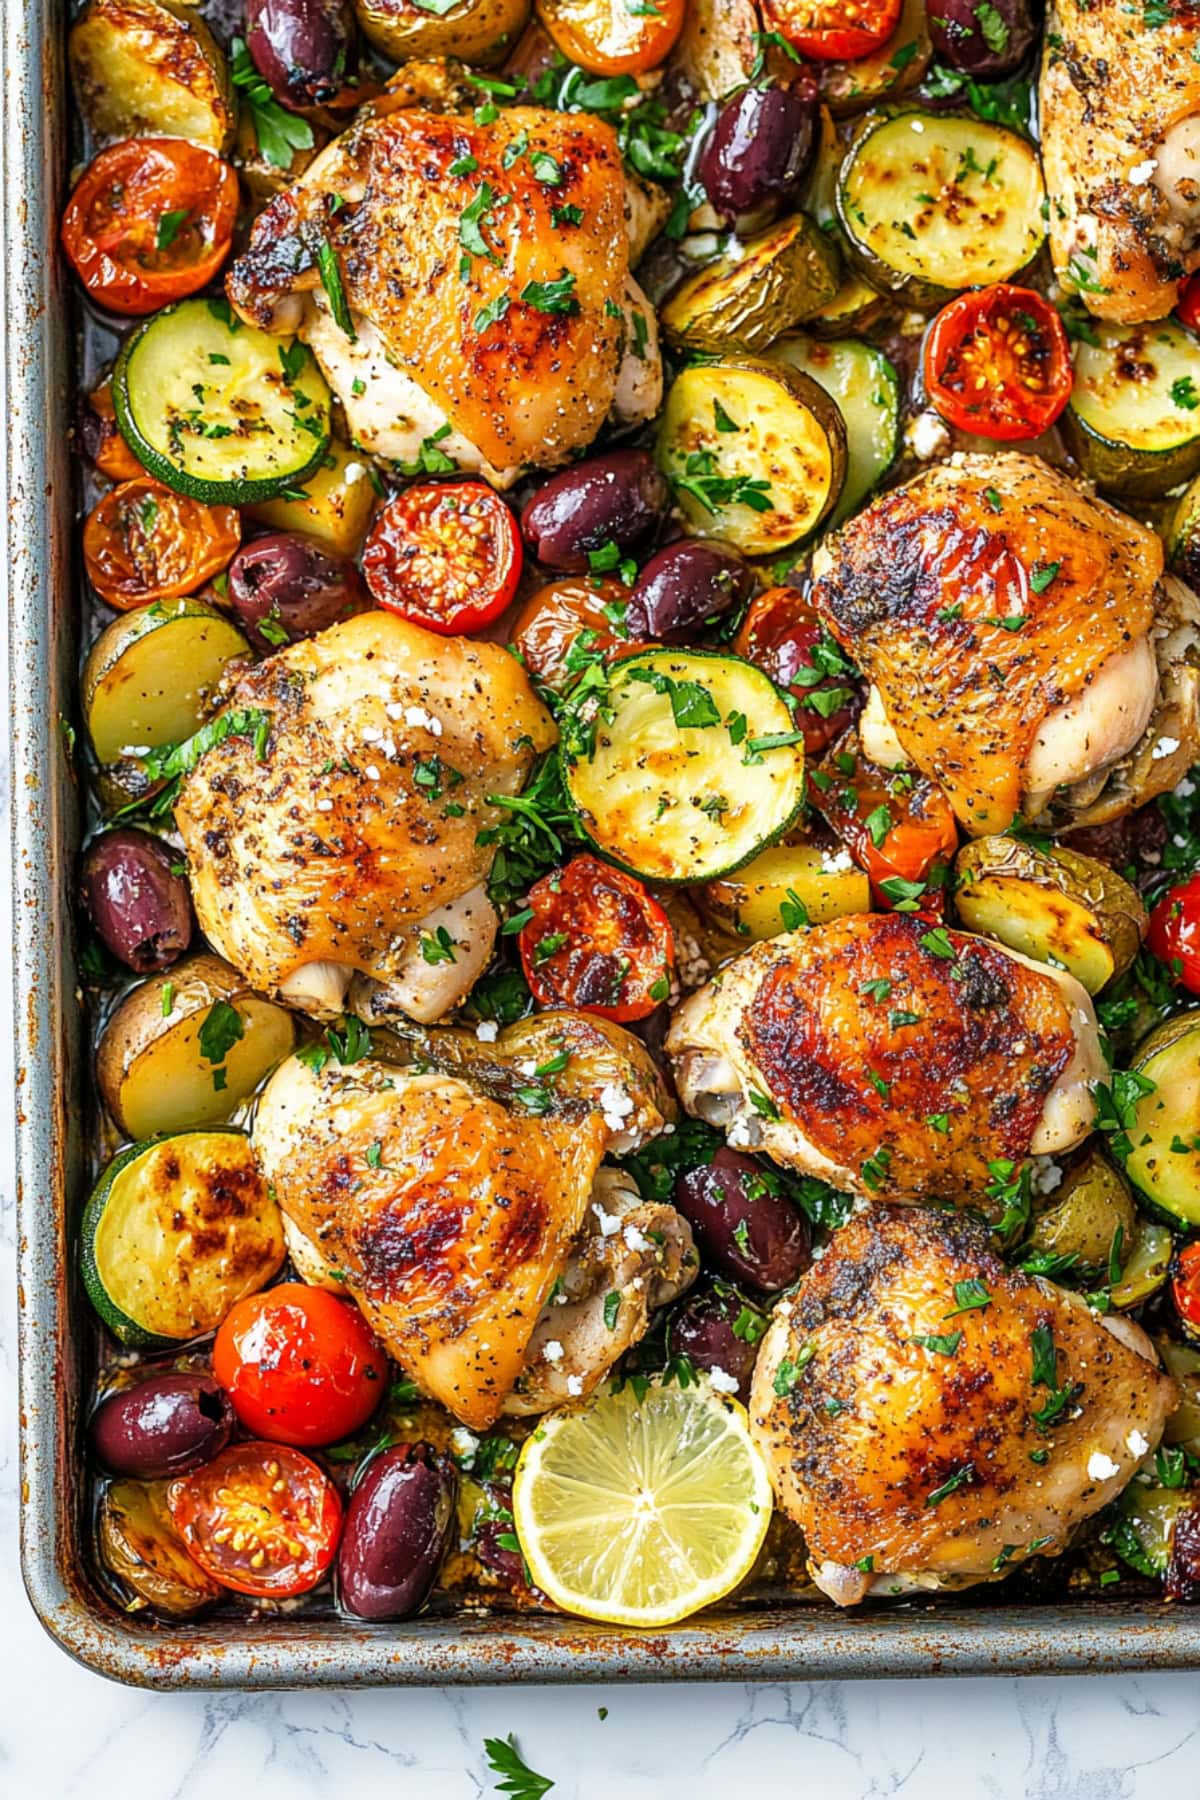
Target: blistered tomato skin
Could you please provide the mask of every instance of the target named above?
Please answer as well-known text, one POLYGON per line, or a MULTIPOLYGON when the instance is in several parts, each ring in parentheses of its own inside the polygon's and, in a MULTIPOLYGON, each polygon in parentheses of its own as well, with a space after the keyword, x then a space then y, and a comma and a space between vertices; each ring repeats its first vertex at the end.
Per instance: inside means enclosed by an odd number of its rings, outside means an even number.
POLYGON ((774 1190, 778 1181, 750 1158, 722 1146, 710 1165, 681 1174, 676 1181, 675 1205, 693 1227, 706 1262, 727 1278, 765 1293, 776 1292, 800 1278, 811 1262, 811 1233, 807 1220, 789 1200, 774 1190))
POLYGON ((666 642, 689 641, 708 620, 716 619, 749 597, 755 586, 755 576, 747 563, 732 549, 713 540, 685 539, 662 548, 644 567, 634 587, 625 618, 625 628, 631 638, 666 642))
POLYGON ((219 1329, 214 1345, 213 1368, 245 1429, 279 1443, 317 1448, 351 1435, 369 1420, 386 1386, 387 1361, 354 1303, 303 1283, 283 1283, 236 1303, 219 1329))
POLYGON ((795 726, 803 731, 806 755, 816 755, 841 736, 854 718, 859 699, 849 674, 825 674, 815 659, 826 635, 815 611, 797 590, 777 585, 754 597, 733 641, 734 652, 763 669, 781 687, 789 689, 797 700, 795 726))
POLYGON ((458 1486, 457 1472, 449 1459, 424 1443, 395 1445, 372 1459, 351 1495, 338 1562, 338 1587, 342 1606, 353 1615, 372 1621, 409 1617, 426 1602, 435 1582, 455 1523, 458 1486))
POLYGON ((757 1356, 757 1342, 766 1321, 755 1309, 748 1307, 739 1295, 725 1285, 709 1281, 697 1286, 671 1321, 668 1332, 668 1349, 671 1356, 686 1355, 698 1370, 737 1380, 737 1397, 746 1403, 757 1356), (736 1322, 750 1320, 748 1336, 739 1336, 734 1329, 736 1322))
POLYGON ((282 105, 294 109, 325 105, 336 99, 350 70, 355 32, 353 12, 344 0, 246 0, 246 47, 255 66, 282 105))
POLYGON ((530 916, 519 933, 518 946, 527 982, 539 1007, 577 1009, 624 1024, 649 1017, 669 995, 675 964, 674 934, 666 914, 638 879, 585 854, 536 882, 527 896, 530 916))
POLYGON ((91 1420, 90 1437, 94 1455, 108 1472, 141 1480, 158 1480, 189 1473, 217 1455, 228 1443, 236 1420, 227 1397, 213 1378, 202 1374, 176 1373, 152 1377, 103 1401, 91 1420))
POLYGON ((927 334, 923 356, 923 380, 932 407, 953 427, 1000 442, 1024 442, 1040 436, 1053 425, 1069 403, 1073 377, 1069 343, 1060 316, 1038 292, 1003 282, 958 296, 939 312, 927 334))
POLYGON ((250 1441, 234 1443, 196 1471, 172 1481, 166 1496, 172 1520, 193 1558, 214 1579, 233 1591, 261 1597, 286 1598, 310 1591, 323 1580, 334 1562, 341 1534, 343 1510, 336 1488, 312 1460, 284 1444, 250 1441))
POLYGON ((315 634, 367 607, 368 600, 355 564, 301 533, 281 532, 260 536, 242 547, 230 565, 227 598, 229 608, 262 654, 315 634))
POLYGON ((136 973, 147 974, 170 967, 188 947, 195 927, 187 881, 180 869, 180 854, 150 832, 127 825, 104 833, 91 842, 84 856, 81 875, 81 898, 98 936, 108 951, 136 973))
POLYGON ((590 569, 590 558, 612 544, 622 553, 643 543, 659 528, 670 506, 670 487, 648 451, 620 450, 591 458, 549 479, 525 507, 521 521, 523 535, 533 555, 548 568, 566 573, 580 573, 590 569))
POLYGON ((363 549, 362 570, 369 591, 378 604, 425 628, 446 635, 473 632, 499 618, 516 594, 524 560, 518 521, 501 497, 481 481, 416 483, 391 498, 376 517, 363 549))
POLYGON ((1193 994, 1200 994, 1200 873, 1168 890, 1158 901, 1151 912, 1146 944, 1152 953, 1164 963, 1179 983, 1193 994))
POLYGON ((818 88, 811 75, 799 73, 787 86, 746 87, 723 105, 699 163, 699 176, 710 204, 727 224, 751 214, 759 221, 796 201, 811 164, 819 121, 818 88))

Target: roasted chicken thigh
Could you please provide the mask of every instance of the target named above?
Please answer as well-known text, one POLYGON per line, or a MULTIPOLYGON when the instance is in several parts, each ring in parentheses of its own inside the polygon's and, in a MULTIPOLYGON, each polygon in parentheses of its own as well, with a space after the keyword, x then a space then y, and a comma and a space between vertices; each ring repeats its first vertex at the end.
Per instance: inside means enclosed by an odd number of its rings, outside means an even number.
POLYGON ((1156 1444, 1177 1396, 1140 1327, 1122 1318, 1097 1317, 1081 1298, 1008 1267, 991 1247, 985 1226, 974 1218, 925 1209, 878 1207, 849 1221, 778 1312, 759 1350, 751 1403, 752 1428, 771 1471, 778 1502, 804 1531, 813 1580, 838 1603, 988 1579, 1035 1553, 1061 1553, 1073 1528, 1115 1498, 1156 1444))

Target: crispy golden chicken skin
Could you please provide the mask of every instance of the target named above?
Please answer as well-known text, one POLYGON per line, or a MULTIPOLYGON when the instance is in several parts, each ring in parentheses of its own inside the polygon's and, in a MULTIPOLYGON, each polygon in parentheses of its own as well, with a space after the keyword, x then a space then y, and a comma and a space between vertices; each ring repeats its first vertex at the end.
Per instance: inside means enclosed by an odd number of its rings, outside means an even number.
POLYGON ((779 1161, 848 1189, 884 1198, 979 1197, 991 1178, 988 1163, 1071 1146, 1088 1133, 1095 1113, 1088 1082, 1104 1073, 1092 1003, 1073 977, 1035 964, 986 940, 895 914, 860 914, 756 944, 678 1009, 666 1043, 686 1109, 729 1128, 730 1143, 761 1149, 779 1161))
POLYGON ((1034 1553, 1058 1554, 1073 1528, 1116 1496, 1157 1442, 1176 1397, 1174 1383, 1157 1368, 1148 1338, 1130 1321, 1097 1317, 1081 1299, 1008 1267, 992 1249, 985 1226, 976 1218, 924 1209, 879 1207, 850 1220, 777 1313, 755 1364, 751 1428, 770 1466, 778 1502, 805 1533, 813 1578, 841 1605, 877 1594, 986 1579, 1034 1553))
MULTIPOLYGON (((1011 454, 959 458, 924 471, 903 487, 879 497, 823 544, 814 558, 813 601, 829 628, 873 683, 900 754, 942 785, 959 819, 972 835, 1004 831, 1018 812, 1038 813, 1055 792, 1079 783, 1125 756, 1145 731, 1157 694, 1157 672, 1150 638, 1164 557, 1161 539, 1035 458, 1011 454)), ((877 762, 896 760, 869 742, 872 706, 863 721, 864 747, 877 762)))
POLYGON ((1174 306, 1180 280, 1197 264, 1200 202, 1200 14, 1187 5, 1169 6, 1151 24, 1148 13, 1121 0, 1056 0, 1048 9, 1040 84, 1041 150, 1050 204, 1049 231, 1055 273, 1099 318, 1130 323, 1162 317, 1174 306))

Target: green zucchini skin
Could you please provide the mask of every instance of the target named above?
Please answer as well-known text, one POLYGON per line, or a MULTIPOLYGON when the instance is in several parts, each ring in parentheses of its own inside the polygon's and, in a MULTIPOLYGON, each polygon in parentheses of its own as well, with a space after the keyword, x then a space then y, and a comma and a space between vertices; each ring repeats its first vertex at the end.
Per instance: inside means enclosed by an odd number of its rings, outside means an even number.
POLYGON ((123 1312, 110 1295, 101 1276, 96 1255, 96 1236, 116 1178, 154 1144, 166 1140, 157 1138, 128 1146, 114 1157, 100 1177, 86 1205, 80 1227, 81 1274, 90 1301, 105 1325, 118 1341, 130 1348, 152 1350, 172 1347, 174 1341, 162 1335, 149 1332, 123 1312))
POLYGON ((113 368, 112 397, 117 425, 127 444, 151 475, 189 498, 209 504, 247 505, 267 501, 295 488, 317 469, 328 449, 331 432, 331 394, 309 350, 242 324, 221 303, 192 298, 161 310, 129 335, 113 368))
POLYGON ((800 737, 782 693, 764 672, 735 656, 690 649, 654 649, 629 655, 612 667, 603 717, 591 720, 565 715, 559 753, 565 789, 589 839, 607 860, 640 878, 668 884, 705 882, 736 871, 780 838, 794 823, 804 801, 803 750, 800 740, 753 750, 760 739, 800 737), (718 717, 695 728, 676 723, 675 700, 654 688, 655 677, 684 690, 681 702, 718 717))
POLYGON ((1130 1066, 1156 1087, 1138 1099, 1129 1136, 1131 1146, 1124 1170, 1150 1211, 1161 1215, 1176 1231, 1200 1229, 1200 1149, 1172 1150, 1172 1142, 1192 1143, 1200 1113, 1200 1008, 1195 1008, 1163 1023, 1138 1047, 1130 1066))
POLYGON ((769 360, 781 362, 816 381, 836 404, 846 428, 847 460, 845 480, 836 505, 825 521, 830 530, 856 510, 884 477, 899 455, 901 408, 899 376, 893 364, 881 350, 865 341, 844 338, 812 343, 801 336, 780 338, 769 353, 769 360))
POLYGON ((725 255, 684 281, 660 309, 660 326, 666 338, 675 348, 719 354, 738 352, 752 355, 773 341, 782 331, 815 313, 835 296, 841 277, 837 250, 831 239, 805 214, 797 213, 765 228, 742 244, 736 259, 725 255))
POLYGON ((1092 330, 1096 343, 1077 342, 1074 348, 1074 388, 1063 423, 1068 441, 1082 468, 1099 486, 1130 498, 1154 499, 1200 472, 1200 343, 1170 319, 1125 327, 1096 321, 1092 330))

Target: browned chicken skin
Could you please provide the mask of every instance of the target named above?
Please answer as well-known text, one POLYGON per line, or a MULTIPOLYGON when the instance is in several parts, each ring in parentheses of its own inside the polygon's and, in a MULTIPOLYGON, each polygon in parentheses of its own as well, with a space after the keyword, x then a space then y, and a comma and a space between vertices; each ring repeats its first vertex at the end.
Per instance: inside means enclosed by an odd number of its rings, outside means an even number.
POLYGON ((989 1578, 1035 1552, 1059 1553, 1073 1527, 1114 1498, 1157 1442, 1176 1397, 1174 1383, 1155 1366, 1149 1340, 1129 1321, 1098 1318, 1081 1299, 1008 1267, 992 1248, 983 1223, 969 1216, 882 1206, 850 1220, 779 1311, 758 1355, 751 1404, 752 1428, 772 1471, 778 1501, 804 1532, 814 1579, 840 1604, 853 1604, 869 1591, 883 1594, 989 1578))

